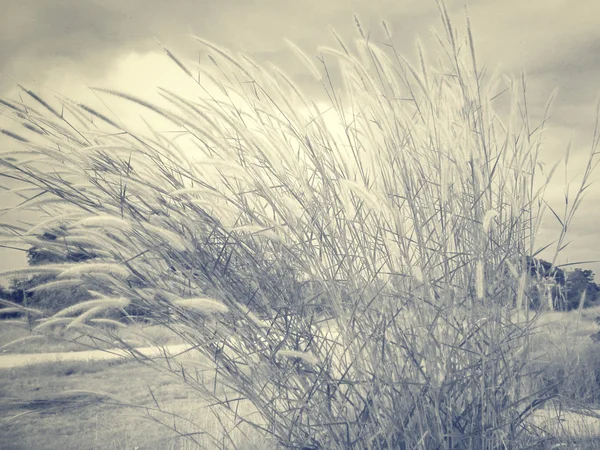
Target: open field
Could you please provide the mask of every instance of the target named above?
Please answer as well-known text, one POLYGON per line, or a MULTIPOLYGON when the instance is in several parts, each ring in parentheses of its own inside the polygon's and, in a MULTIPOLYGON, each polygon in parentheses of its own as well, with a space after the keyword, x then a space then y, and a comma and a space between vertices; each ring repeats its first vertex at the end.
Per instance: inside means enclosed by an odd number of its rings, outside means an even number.
POLYGON ((2 406, 2 431, 0 439, 0 447, 6 449, 106 448, 110 449, 133 448, 157 442, 156 448, 160 448, 158 440, 164 437, 164 431, 158 429, 152 422, 136 417, 135 411, 102 401, 84 394, 65 395, 62 400, 44 400, 49 397, 54 397, 59 392, 80 389, 88 390, 92 388, 114 394, 128 393, 130 400, 149 405, 146 383, 150 382, 157 388, 155 395, 160 395, 162 400, 181 401, 187 397, 183 391, 175 393, 168 377, 160 377, 151 369, 139 367, 136 363, 100 363, 63 363, 59 365, 42 365, 4 371, 1 378, 2 406))
MULTIPOLYGON (((0 381, 3 400, 1 408, 2 431, 0 438, 0 449, 123 449, 146 448, 150 449, 187 448, 175 440, 170 442, 168 438, 176 434, 144 416, 144 406, 157 409, 157 404, 168 411, 202 419, 201 406, 190 390, 167 374, 157 374, 152 368, 142 367, 134 362, 120 363, 97 362, 93 363, 65 363, 51 367, 43 365, 4 372, 0 381), (80 389, 97 391, 115 395, 123 401, 128 401, 143 408, 127 407, 113 401, 82 393, 67 394, 56 399, 56 393, 80 389)), ((172 423, 170 415, 154 411, 157 419, 172 423)))
MULTIPOLYGON (((0 355, 0 369, 11 369, 30 366, 37 364, 60 364, 74 362, 80 362, 109 361, 132 357, 131 353, 122 348, 112 348, 103 350, 90 350, 63 352, 31 353, 13 353, 0 355)), ((171 355, 177 355, 185 352, 191 348, 187 345, 181 344, 179 345, 173 345, 156 347, 140 347, 135 349, 137 353, 144 357, 151 358, 161 357, 166 352, 171 355)))
MULTIPOLYGON (((170 373, 161 372, 133 361, 119 359, 111 361, 63 361, 53 364, 31 364, 26 367, 0 370, 0 420, 2 424, 0 436, 0 448, 5 449, 173 449, 212 448, 200 435, 193 435, 200 445, 187 440, 157 421, 172 424, 174 419, 169 413, 183 417, 175 420, 181 433, 211 429, 211 421, 215 420, 204 405, 197 392, 170 373), (93 395, 89 391, 106 394, 113 397, 93 395)), ((574 358, 582 365, 581 355, 585 355, 585 349, 598 347, 588 336, 599 329, 593 320, 600 311, 596 308, 577 313, 544 313, 539 321, 541 326, 537 338, 540 351, 556 356, 558 364, 566 364, 574 358)), ((563 436, 572 446, 575 438, 581 447, 561 447, 592 449, 600 436, 600 418, 596 418, 598 405, 589 404, 583 414, 546 407, 536 413, 530 423, 557 436, 563 436)), ((249 437, 237 433, 239 449, 255 449, 270 448, 274 445, 256 432, 247 430, 249 437)), ((23 348, 15 345, 11 350, 11 355, 18 355, 18 350, 43 352, 47 349, 57 351, 57 344, 47 341, 23 348)), ((159 345, 172 343, 176 340, 165 338, 168 332, 146 327, 150 335, 158 338, 159 345)), ((24 337, 26 332, 3 334, 3 345, 7 338, 24 337)), ((123 331, 123 336, 136 334, 141 330, 134 328, 123 331)), ((209 384, 215 381, 208 375, 204 381, 209 384)), ((589 379, 581 379, 580 383, 589 383, 589 379)))
MULTIPOLYGON (((25 368, 1 370, 0 375, 0 422, 0 449, 16 449, 181 449, 211 447, 200 433, 191 435, 197 442, 187 441, 181 434, 217 429, 214 419, 206 410, 195 392, 172 375, 134 362, 133 361, 69 362, 33 365, 25 368), (178 432, 171 430, 174 423, 178 432)), ((239 438, 238 448, 257 449, 268 448, 268 443, 255 432, 246 437, 238 430, 232 430, 231 436, 239 438)))
POLYGON ((0 355, 6 354, 62 352, 74 352, 100 348, 101 349, 123 348, 122 340, 127 342, 134 346, 141 347, 156 345, 179 345, 183 343, 180 337, 165 327, 137 324, 115 330, 115 340, 108 342, 94 341, 84 334, 76 331, 61 331, 50 334, 40 334, 33 332, 21 326, 0 326, 0 355))

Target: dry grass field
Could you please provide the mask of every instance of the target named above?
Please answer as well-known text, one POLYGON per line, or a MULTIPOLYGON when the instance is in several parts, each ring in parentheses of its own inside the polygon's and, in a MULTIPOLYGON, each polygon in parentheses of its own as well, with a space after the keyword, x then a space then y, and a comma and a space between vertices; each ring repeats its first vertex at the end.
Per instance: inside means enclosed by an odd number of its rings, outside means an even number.
MULTIPOLYGON (((212 447, 212 443, 196 432, 219 428, 210 414, 206 414, 205 402, 198 399, 195 390, 183 384, 169 372, 161 372, 132 360, 65 362, 50 364, 38 364, 16 369, 2 369, 0 356, 0 417, 1 424, 0 449, 53 449, 178 450, 212 447)), ((556 372, 582 367, 563 389, 562 396, 574 395, 569 386, 587 386, 588 395, 597 390, 595 400, 580 395, 568 410, 549 406, 535 413, 530 423, 556 437, 556 448, 595 449, 600 437, 600 384, 592 375, 594 369, 600 378, 600 344, 595 343, 588 337, 600 330, 594 319, 600 314, 600 308, 590 308, 578 313, 545 312, 541 317, 535 343, 538 354, 553 355, 556 372)), ((48 338, 34 343, 29 340, 6 347, 2 354, 84 351, 87 347, 73 345, 73 338, 63 342, 48 338)), ((273 441, 246 426, 245 432, 235 429, 235 421, 230 424, 234 447, 243 450, 276 448, 273 441)), ((142 330, 154 338, 155 345, 177 345, 181 341, 166 329, 138 325, 121 331, 119 336, 131 338, 133 343, 149 344, 135 339, 142 330)), ((0 346, 31 334, 28 330, 17 329, 7 332, 8 326, 0 337, 0 346)), ((209 385, 214 381, 208 375, 204 381, 209 385)))

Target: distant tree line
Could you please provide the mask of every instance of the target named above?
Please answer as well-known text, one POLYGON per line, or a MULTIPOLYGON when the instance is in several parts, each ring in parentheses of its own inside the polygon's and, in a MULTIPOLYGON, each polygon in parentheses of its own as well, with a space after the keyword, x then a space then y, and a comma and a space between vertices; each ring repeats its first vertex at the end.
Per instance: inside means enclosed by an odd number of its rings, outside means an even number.
POLYGON ((577 309, 583 300, 583 307, 590 307, 600 302, 600 286, 594 282, 594 274, 592 270, 578 268, 568 271, 553 266, 550 262, 539 259, 527 257, 527 262, 529 273, 535 281, 542 281, 546 283, 538 283, 530 294, 530 306, 537 309, 547 307, 550 299, 552 303, 552 309, 562 311, 577 309), (545 288, 545 292, 541 290, 545 288))
MULTIPOLYGON (((92 297, 83 286, 68 286, 59 290, 37 291, 31 289, 37 286, 55 280, 55 275, 43 274, 45 275, 36 275, 26 279, 14 278, 6 289, 0 285, 0 297, 18 304, 48 311, 55 312, 65 307, 90 299, 92 297)), ((27 250, 27 261, 29 266, 34 266, 46 264, 76 263, 94 259, 97 255, 78 247, 72 247, 61 254, 56 252, 34 246, 27 250)), ((50 243, 57 240, 61 235, 60 230, 55 233, 47 232, 40 236, 41 239, 50 243)), ((0 317, 9 317, 15 315, 10 313, 0 317)))
MULTIPOLYGON (((529 306, 534 309, 549 308, 552 301, 552 310, 567 311, 578 308, 582 299, 586 308, 600 303, 600 286, 594 282, 594 274, 592 270, 576 268, 568 271, 553 266, 550 262, 540 259, 527 257, 527 267, 530 275, 534 281, 534 286, 528 294, 529 306)), ((54 312, 71 305, 92 298, 85 287, 76 285, 65 287, 59 290, 31 290, 36 286, 53 280, 56 276, 47 274, 33 276, 27 279, 13 279, 7 289, 0 285, 0 297, 15 303, 43 309, 50 312, 54 312)), ((46 264, 75 263, 90 260, 98 257, 93 252, 81 247, 73 247, 61 253, 37 247, 31 247, 27 252, 27 261, 30 266, 46 264)), ((51 243, 61 237, 62 230, 57 230, 53 233, 46 232, 40 238, 51 243)), ((2 314, 0 308, 0 317, 11 317, 11 313, 2 314)))

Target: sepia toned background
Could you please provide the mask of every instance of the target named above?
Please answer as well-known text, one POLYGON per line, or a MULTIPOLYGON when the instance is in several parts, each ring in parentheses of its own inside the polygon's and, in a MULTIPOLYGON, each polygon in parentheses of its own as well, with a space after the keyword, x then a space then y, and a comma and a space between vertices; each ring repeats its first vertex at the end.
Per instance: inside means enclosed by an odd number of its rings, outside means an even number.
MULTIPOLYGON (((374 41, 382 40, 381 19, 385 19, 393 32, 394 44, 414 60, 416 35, 420 37, 426 48, 434 48, 430 27, 439 28, 439 13, 434 0, 394 1, 312 0, 308 1, 188 0, 163 1, 159 0, 65 0, 43 1, 4 0, 4 12, 0 17, 0 96, 18 99, 17 82, 49 99, 59 94, 81 101, 98 104, 102 100, 89 90, 89 86, 112 88, 151 97, 157 85, 175 87, 193 95, 192 84, 168 59, 157 42, 162 43, 185 61, 202 59, 198 46, 188 35, 197 35, 234 51, 242 51, 259 63, 270 62, 280 66, 314 99, 325 100, 324 94, 283 40, 288 38, 316 59, 319 45, 334 46, 335 42, 328 31, 329 24, 348 42, 356 37, 353 13, 357 14, 374 41)), ((470 18, 480 65, 518 78, 522 69, 527 75, 531 117, 539 119, 549 96, 555 88, 559 88, 542 159, 550 165, 563 155, 570 139, 572 148, 567 179, 576 191, 577 176, 588 156, 594 127, 595 106, 600 87, 600 3, 592 0, 569 1, 561 0, 500 1, 492 0, 446 0, 457 27, 465 24, 465 4, 470 18)), ((561 259, 562 263, 600 259, 600 185, 594 185, 589 191, 570 232, 570 242, 561 259)), ((565 172, 559 169, 547 197, 548 201, 560 211, 564 204, 565 172)), ((23 252, 0 248, 0 270, 26 264, 23 252)), ((551 242, 557 231, 556 221, 549 213, 540 235, 539 246, 551 242)), ((135 121, 140 112, 121 102, 109 105, 121 119, 135 121)), ((14 205, 16 199, 0 192, 0 208, 14 205)), ((600 274, 600 263, 578 264, 600 274)))

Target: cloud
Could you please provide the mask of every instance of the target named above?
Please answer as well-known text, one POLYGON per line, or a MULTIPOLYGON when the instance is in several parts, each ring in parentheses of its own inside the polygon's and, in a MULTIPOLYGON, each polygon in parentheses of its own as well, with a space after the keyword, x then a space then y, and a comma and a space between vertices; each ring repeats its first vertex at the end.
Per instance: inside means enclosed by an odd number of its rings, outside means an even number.
MULTIPOLYGON (((156 51, 155 37, 178 51, 197 55, 197 46, 187 35, 192 33, 234 50, 240 50, 261 58, 267 58, 293 72, 297 69, 283 40, 287 38, 299 44, 311 55, 315 53, 318 45, 334 43, 326 26, 331 24, 344 38, 353 39, 357 37, 353 16, 355 12, 359 14, 366 32, 382 38, 380 19, 389 17, 390 26, 395 29, 401 46, 412 50, 415 31, 427 32, 430 22, 439 21, 434 1, 380 2, 340 0, 319 0, 262 2, 241 0, 204 1, 200 0, 179 0, 168 2, 158 0, 118 1, 114 0, 96 1, 64 0, 49 2, 43 0, 12 2, 9 13, 0 17, 0 71, 20 80, 43 83, 48 73, 63 66, 84 76, 97 77, 105 75, 112 62, 131 52, 143 53, 156 51)), ((0 84, 0 91, 7 89, 0 84)))

